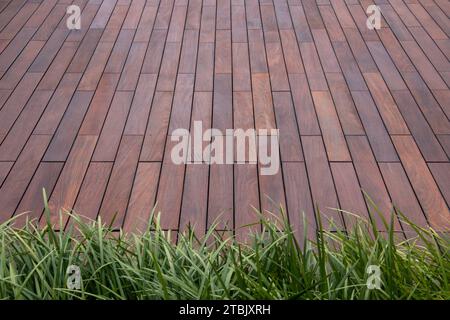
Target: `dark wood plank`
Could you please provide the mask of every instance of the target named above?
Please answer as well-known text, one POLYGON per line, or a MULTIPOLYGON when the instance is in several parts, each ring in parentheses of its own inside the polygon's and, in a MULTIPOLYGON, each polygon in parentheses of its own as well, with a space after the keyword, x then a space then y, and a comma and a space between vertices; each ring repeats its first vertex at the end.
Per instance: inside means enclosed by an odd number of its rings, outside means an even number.
POLYGON ((338 197, 346 225, 347 230, 352 230, 357 220, 351 213, 368 221, 369 217, 363 194, 358 180, 356 174, 353 164, 348 162, 335 162, 330 164, 330 166, 335 183, 338 197))
MULTIPOLYGON (((258 211, 260 210, 260 204, 257 168, 256 164, 236 164, 234 168, 235 179, 234 183, 235 207, 235 218, 236 238, 242 241, 249 238, 250 234, 260 231, 260 228, 254 224, 259 221, 258 211)), ((225 225, 224 219, 220 219, 221 225, 230 228, 233 226, 233 220, 228 221, 228 225, 225 225)))
POLYGON ((142 136, 124 136, 121 141, 116 160, 114 163, 112 171, 100 210, 99 215, 105 223, 110 224, 115 228, 120 228, 123 224, 136 171, 143 138, 142 136))
MULTIPOLYGON (((79 136, 76 141, 64 166, 52 193, 49 199, 50 221, 56 228, 60 227, 60 218, 61 220, 63 229, 68 219, 67 215, 58 216, 60 212, 71 211, 74 205, 85 174, 88 168, 91 157, 97 140, 97 136, 89 136, 79 136)), ((44 215, 41 219, 42 224, 46 224, 46 218, 44 215)))
POLYGON ((25 224, 27 218, 30 220, 39 220, 44 209, 44 205, 43 190, 45 190, 47 196, 51 194, 61 171, 63 167, 63 163, 59 162, 50 163, 42 162, 37 169, 35 174, 32 179, 16 210, 15 216, 21 215, 14 220, 14 224, 17 228, 25 224))
POLYGON ((133 96, 133 93, 128 91, 116 91, 116 93, 111 104, 111 106, 107 116, 96 147, 93 158, 94 161, 114 161, 121 139, 133 96))
MULTIPOLYGON (((361 136, 348 136, 347 140, 357 175, 359 179, 361 187, 368 197, 366 200, 372 218, 375 222, 379 230, 386 231, 386 229, 382 221, 383 217, 388 224, 390 221, 392 209, 391 200, 387 191, 379 169, 371 151, 369 144, 366 138, 361 136)), ((401 228, 398 219, 394 219, 394 227, 395 231, 401 231, 401 228)))
POLYGON ((158 184, 158 180, 161 167, 160 163, 139 163, 133 185, 133 187, 129 202, 124 224, 124 230, 127 232, 145 231, 148 225, 155 202, 156 192, 158 184))
POLYGON ((338 200, 325 150, 321 136, 302 136, 302 142, 307 170, 310 184, 311 192, 315 210, 320 210, 322 217, 322 221, 324 228, 328 228, 332 227, 332 223, 338 228, 343 228, 344 226, 342 219, 342 215, 336 210, 339 206, 338 200))
POLYGON ((99 211, 108 182, 113 164, 106 162, 91 162, 87 170, 86 175, 80 188, 79 194, 74 206, 74 212, 87 221, 96 219, 99 211))
POLYGON ((409 136, 395 136, 393 139, 394 144, 398 152, 403 165, 413 187, 431 226, 436 230, 442 231, 450 228, 449 222, 450 212, 448 207, 434 180, 413 139, 409 136))
MULTIPOLYGON (((380 163, 379 166, 388 190, 392 199, 393 205, 411 221, 417 225, 425 228, 428 225, 424 215, 406 175, 400 163, 380 163)), ((402 223, 403 228, 410 232, 413 231, 407 223, 402 223)))
POLYGON ((31 180, 36 169, 50 141, 51 136, 45 135, 32 135, 31 137, 25 146, 23 151, 11 169, 0 190, 0 218, 4 221, 8 218, 12 217, 28 185, 31 180))

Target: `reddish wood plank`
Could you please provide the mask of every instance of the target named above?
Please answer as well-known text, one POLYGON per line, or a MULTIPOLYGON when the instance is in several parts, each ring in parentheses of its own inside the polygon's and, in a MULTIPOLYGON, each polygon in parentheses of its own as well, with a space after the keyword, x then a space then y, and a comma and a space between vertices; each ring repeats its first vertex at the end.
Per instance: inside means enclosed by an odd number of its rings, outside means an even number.
POLYGON ((6 178, 11 168, 14 164, 14 162, 0 162, 0 187, 6 178))
POLYGON ((166 140, 166 136, 168 128, 173 94, 168 92, 156 92, 151 111, 140 158, 141 161, 162 161, 164 148, 166 140))
POLYGON ((111 104, 115 90, 117 84, 119 79, 119 75, 115 74, 104 74, 100 80, 99 84, 90 104, 87 112, 80 129, 79 134, 100 135, 101 130, 111 104))
POLYGON ((273 94, 275 114, 276 114, 277 127, 279 128, 279 140, 281 157, 282 161, 303 161, 303 157, 298 129, 295 116, 291 95, 289 92, 274 92, 273 94))
MULTIPOLYGON (((235 192, 234 190, 235 200, 235 218, 236 238, 241 241, 246 239, 252 232, 257 232, 260 230, 259 226, 255 226, 254 224, 259 221, 258 211, 260 210, 260 204, 259 193, 257 168, 256 164, 237 164, 234 168, 235 179, 234 184, 235 192)), ((227 227, 230 228, 233 226, 233 221, 230 217, 227 227)), ((219 219, 222 223, 221 226, 225 226, 224 219, 219 219)))
POLYGON ((124 224, 124 230, 127 232, 145 231, 148 226, 149 221, 155 203, 155 199, 159 175, 161 167, 159 163, 139 163, 135 178, 124 224))
POLYGON ((189 130, 193 96, 194 84, 194 75, 190 74, 180 74, 177 79, 177 82, 173 101, 171 115, 170 117, 169 134, 175 130, 181 128, 189 130))
POLYGON ((305 159, 310 185, 314 206, 314 208, 320 210, 322 217, 322 221, 324 228, 330 228, 332 220, 336 227, 342 229, 344 226, 341 213, 335 210, 340 207, 339 206, 337 197, 329 165, 322 140, 322 138, 318 136, 302 136, 302 142, 305 159))
POLYGON ((393 139, 394 144, 398 152, 403 165, 413 187, 431 226, 436 230, 442 231, 450 229, 450 211, 432 176, 415 143, 411 136, 395 136, 393 139))
MULTIPOLYGON (((234 209, 233 200, 233 196, 234 190, 233 185, 233 165, 229 164, 212 164, 210 167, 209 188, 208 209, 208 228, 216 222, 218 230, 230 230, 236 227, 233 223, 233 213, 234 209)), ((236 189, 238 184, 236 183, 236 189)))
POLYGON ((350 161, 350 156, 348 152, 344 137, 337 115, 330 93, 326 91, 313 91, 312 94, 317 114, 321 128, 323 138, 327 152, 328 157, 330 161, 350 161))
POLYGON ((4 221, 13 215, 17 206, 29 183, 50 141, 51 136, 43 135, 32 135, 21 154, 15 163, 0 190, 0 218, 4 221))
POLYGON ((23 147, 31 134, 34 127, 45 108, 53 92, 51 91, 36 91, 36 92, 29 101, 9 132, 7 136, 3 140, 0 146, 0 161, 6 161, 10 160, 15 161, 19 155, 23 147))
POLYGON ((289 163, 283 163, 283 174, 286 196, 286 202, 289 221, 296 235, 298 240, 302 241, 306 235, 310 239, 315 239, 316 224, 313 204, 305 166, 305 164, 301 162, 291 162, 289 163), (305 226, 307 230, 307 234, 304 233, 305 226))
POLYGON ((123 224, 135 175, 143 138, 140 136, 123 136, 118 152, 116 160, 114 164, 99 214, 103 221, 108 224, 111 224, 113 228, 120 228, 123 224))
POLYGON ((87 91, 77 91, 67 109, 54 135, 51 143, 44 157, 44 161, 65 161, 70 151, 70 149, 76 137, 82 121, 94 93, 87 91))
POLYGON ((232 48, 233 46, 233 68, 232 72, 233 76, 233 91, 251 91, 250 67, 249 64, 249 52, 247 43, 233 43, 232 48))
POLYGON ((335 162, 330 164, 332 173, 335 183, 337 193, 346 225, 347 230, 351 230, 357 221, 355 217, 350 214, 356 215, 367 221, 369 220, 369 216, 362 191, 359 183, 356 174, 353 164, 348 162, 335 162))
MULTIPOLYGON (((379 163, 380 169, 392 199, 393 205, 411 221, 417 225, 425 228, 428 225, 424 215, 406 175, 400 163, 379 163)), ((408 225, 407 223, 402 223, 403 228, 407 231, 414 231, 408 225)))
POLYGON ((365 73, 364 76, 368 84, 370 91, 372 95, 389 133, 392 134, 409 134, 409 131, 398 109, 398 108, 388 90, 385 83, 380 75, 376 73, 365 73))
POLYGON ((344 135, 359 135, 364 134, 364 130, 359 117, 358 113, 356 109, 344 78, 341 73, 327 73, 326 75, 330 89, 342 128, 344 135))
POLYGON ((153 74, 141 74, 139 80, 130 110, 128 118, 126 124, 124 132, 125 135, 144 135, 151 107, 155 89, 157 77, 153 74))
MULTIPOLYGON (((73 148, 64 166, 52 193, 49 199, 50 219, 50 223, 54 224, 57 227, 59 227, 60 217, 62 220, 63 228, 68 219, 68 215, 59 216, 60 210, 72 210, 85 174, 97 140, 97 136, 79 136, 76 141, 73 148)), ((44 215, 41 219, 41 223, 46 223, 46 218, 44 215)))
POLYGON ((218 129, 225 133, 225 130, 232 128, 233 124, 233 120, 232 118, 233 114, 232 99, 232 80, 231 75, 227 74, 216 74, 214 82, 214 91, 213 114, 213 127, 218 129))
POLYGON ((266 73, 261 73, 257 74, 252 74, 252 83, 253 95, 255 118, 255 123, 256 129, 272 129, 276 128, 272 97, 271 93, 269 75, 266 73))
POLYGON ((94 161, 114 161, 120 142, 130 107, 133 95, 133 93, 128 91, 116 91, 116 93, 111 104, 111 106, 107 116, 96 147, 93 158, 94 161))
POLYGON ((450 175, 449 177, 450 171, 450 164, 448 163, 429 163, 428 165, 437 184, 443 196, 447 203, 447 206, 450 206, 450 175))
POLYGON ((398 161, 398 158, 386 128, 370 95, 369 91, 353 91, 352 94, 355 104, 360 116, 375 157, 379 161, 398 161))
POLYGON ((163 163, 159 182, 156 200, 157 204, 156 209, 156 213, 160 214, 160 222, 163 229, 177 230, 179 225, 183 189, 185 172, 185 165, 179 165, 171 163, 170 160, 163 163))
POLYGON ((315 110, 311 94, 308 87, 308 83, 305 74, 292 74, 289 76, 291 84, 296 84, 291 87, 295 111, 297 116, 297 120, 301 136, 302 135, 320 135, 320 129, 315 110))
POLYGON ((36 172, 16 210, 15 216, 21 214, 22 215, 13 221, 16 227, 24 226, 27 218, 30 220, 39 220, 44 209, 43 189, 47 195, 47 196, 51 194, 61 171, 63 167, 63 163, 48 163, 42 162, 37 169, 36 172), (22 214, 26 212, 25 216, 22 214))
POLYGON ((179 230, 184 231, 190 226, 197 236, 200 237, 204 235, 206 230, 207 216, 208 185, 209 171, 209 166, 205 164, 188 164, 186 167, 186 177, 185 177, 183 194, 181 210, 179 230))
POLYGON ((74 212, 79 215, 82 219, 86 219, 87 221, 96 219, 99 211, 108 182, 113 164, 104 162, 91 162, 87 170, 86 175, 80 188, 79 194, 74 206, 74 212))
MULTIPOLYGON (((386 231, 382 221, 382 216, 389 225, 392 208, 391 201, 377 164, 373 156, 366 138, 361 136, 348 136, 347 140, 357 175, 359 179, 362 190, 366 193, 369 198, 366 201, 372 218, 375 222, 379 230, 386 231)), ((394 227, 395 231, 401 231, 398 219, 394 218, 394 227)))

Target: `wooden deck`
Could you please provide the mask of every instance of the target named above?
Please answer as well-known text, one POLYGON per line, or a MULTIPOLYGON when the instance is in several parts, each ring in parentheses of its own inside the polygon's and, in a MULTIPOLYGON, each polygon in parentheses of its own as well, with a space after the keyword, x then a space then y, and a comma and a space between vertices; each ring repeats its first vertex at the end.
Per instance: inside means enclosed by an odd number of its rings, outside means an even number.
MULTIPOLYGON (((314 230, 313 206, 318 204, 324 218, 332 217, 341 228, 349 228, 354 220, 330 208, 340 208, 366 216, 371 206, 360 191, 365 191, 387 217, 393 203, 419 225, 430 225, 440 231, 450 230, 450 2, 446 0, 258 0, 0 0, 0 221, 29 210, 28 217, 42 219, 42 188, 46 189, 53 212, 62 207, 92 218, 101 217, 107 223, 116 215, 113 225, 129 231, 143 230, 155 201, 162 212, 161 222, 164 229, 183 230, 191 222, 200 234, 217 220, 219 229, 226 230, 255 221, 254 208, 276 212, 278 204, 282 204, 299 234, 303 232, 301 212, 305 212, 314 230), (204 126, 218 128, 280 128, 280 171, 271 177, 260 175, 256 164, 198 164, 176 165, 170 159, 170 134, 175 127, 188 128, 196 120, 202 120, 204 126), (366 26, 366 7, 374 3, 380 6, 383 16, 381 29, 371 31, 366 26), (66 9, 71 3, 81 7, 81 30, 68 30, 66 9)), ((396 221, 395 230, 407 232, 406 228, 396 221)))

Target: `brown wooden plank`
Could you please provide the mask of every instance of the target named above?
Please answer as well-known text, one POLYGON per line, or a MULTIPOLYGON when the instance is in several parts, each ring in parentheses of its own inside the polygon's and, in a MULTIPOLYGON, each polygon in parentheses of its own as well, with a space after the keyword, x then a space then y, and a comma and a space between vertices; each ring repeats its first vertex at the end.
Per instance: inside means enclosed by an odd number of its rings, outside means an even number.
POLYGON ((168 92, 156 92, 151 111, 140 158, 141 161, 162 161, 164 148, 166 140, 166 136, 168 128, 173 94, 168 92))
POLYGON ((158 180, 161 167, 160 163, 139 163, 135 178, 124 224, 124 230, 127 232, 145 231, 148 225, 155 202, 156 192, 158 184, 158 180))
POLYGON ((301 147, 300 138, 296 121, 291 95, 289 92, 274 92, 273 94, 275 114, 276 114, 277 127, 279 128, 279 140, 281 157, 282 161, 303 161, 302 149, 301 147))
POLYGON ((32 132, 34 127, 45 108, 53 92, 51 91, 36 91, 36 92, 29 101, 9 132, 8 134, 3 140, 0 146, 0 161, 6 161, 10 160, 15 161, 19 155, 22 149, 32 132))
POLYGON ((164 229, 168 229, 177 230, 179 226, 180 213, 181 209, 183 185, 184 185, 185 165, 181 164, 181 165, 174 164, 169 161, 163 163, 159 182, 156 200, 157 204, 156 209, 156 213, 160 214, 161 227, 164 229))
POLYGON ((215 51, 215 74, 228 73, 232 73, 232 63, 231 40, 231 30, 217 30, 215 44, 216 44, 215 51))
MULTIPOLYGON (((90 159, 94 150, 95 144, 97 140, 97 136, 89 136, 79 136, 76 141, 64 166, 52 193, 49 198, 50 222, 58 228, 60 220, 59 211, 72 210, 86 171, 88 168, 90 159)), ((63 228, 68 219, 68 215, 63 215, 62 218, 63 228)), ((41 224, 45 224, 47 218, 44 215, 41 219, 41 224)))
POLYGON ((65 161, 70 151, 70 149, 76 137, 82 121, 93 95, 93 92, 85 91, 76 91, 74 96, 66 111, 47 151, 44 157, 44 161, 65 161))
POLYGON ((139 80, 130 110, 128 118, 126 124, 124 132, 125 135, 130 135, 134 134, 139 135, 144 135, 151 107, 155 89, 157 77, 153 74, 141 74, 139 80))
POLYGON ((443 196, 447 203, 447 206, 450 206, 450 175, 449 177, 450 171, 450 164, 448 163, 429 163, 428 165, 437 184, 443 196))
POLYGON ((303 162, 291 162, 289 163, 283 163, 283 174, 286 196, 286 207, 290 223, 299 241, 302 241, 305 237, 309 237, 309 239, 315 239, 316 225, 314 209, 309 185, 305 165, 303 162), (304 234, 305 226, 307 230, 306 234, 304 234), (306 226, 303 224, 306 222, 306 226))
POLYGON ((14 89, 25 73, 30 65, 33 61, 43 46, 44 46, 45 42, 41 41, 30 41, 5 74, 1 77, 0 84, 0 89, 14 89))
POLYGON ((281 39, 287 71, 289 73, 304 73, 303 63, 298 46, 295 34, 292 30, 280 30, 281 39))
POLYGON ((345 141, 344 137, 330 93, 326 91, 312 91, 313 100, 315 105, 317 114, 321 128, 323 138, 327 152, 328 158, 331 161, 350 161, 350 156, 345 141))
POLYGON ((343 228, 344 226, 342 219, 342 215, 336 210, 339 206, 339 205, 329 165, 325 151, 322 139, 320 136, 302 136, 302 142, 304 153, 305 161, 309 179, 314 208, 320 210, 322 217, 322 221, 324 228, 331 228, 331 220, 335 224, 337 228, 343 228))
POLYGON ((416 101, 423 113, 425 117, 428 121, 435 134, 446 134, 450 133, 450 121, 447 119, 443 110, 436 101, 431 92, 426 85, 418 73, 414 72, 415 73, 406 73, 403 75, 406 82, 411 93, 414 97, 416 101))
POLYGON ((271 82, 271 86, 273 91, 289 91, 290 89, 289 83, 286 70, 282 48, 280 42, 274 42, 270 43, 266 43, 266 49, 269 68, 269 73, 271 82))
POLYGON ((103 221, 108 224, 112 224, 113 228, 120 228, 123 224, 135 175, 143 138, 142 136, 123 136, 118 152, 116 160, 114 164, 99 214, 103 221))
POLYGON ((351 230, 357 221, 355 217, 350 214, 353 214, 362 218, 368 221, 369 217, 361 188, 357 178, 353 164, 348 162, 335 162, 330 164, 332 173, 335 183, 338 197, 346 225, 347 230, 351 230))
POLYGON ((153 30, 148 46, 146 55, 145 56, 142 68, 142 73, 158 73, 163 54, 164 48, 165 39, 167 32, 166 30, 153 30))
POLYGON ((99 84, 90 104, 87 112, 80 129, 79 134, 96 135, 100 135, 101 130, 111 104, 115 90, 117 84, 119 79, 119 75, 115 74, 104 74, 100 80, 99 84))
POLYGON ((310 42, 306 42, 304 43, 300 43, 300 49, 304 64, 305 69, 308 79, 311 90, 328 90, 327 84, 316 49, 314 43, 310 42))
POLYGON ((248 43, 233 43, 232 48, 233 46, 233 71, 232 69, 233 77, 233 91, 250 91, 251 89, 250 69, 249 62, 249 58, 248 43))
MULTIPOLYGON (((260 218, 257 213, 260 209, 260 205, 257 168, 256 164, 237 164, 234 167, 235 182, 234 180, 235 212, 235 218, 236 238, 241 241, 246 239, 251 233, 260 231, 259 226, 252 225, 259 221, 260 218)), ((230 228, 233 226, 233 220, 229 219, 227 227, 230 228)), ((218 221, 222 222, 221 226, 226 226, 223 217, 218 221)))
MULTIPOLYGON (((428 225, 424 215, 406 175, 400 163, 380 163, 379 166, 388 190, 392 199, 393 205, 411 221, 417 225, 425 228, 428 225)), ((414 231, 406 223, 402 223, 403 229, 407 231, 414 231)))
POLYGON ((179 68, 179 74, 186 73, 195 73, 197 57, 198 45, 198 40, 199 34, 198 30, 185 30, 183 41, 182 49, 179 68))
POLYGON ((182 201, 179 230, 186 231, 190 226, 197 236, 200 237, 204 235, 206 230, 207 216, 208 185, 209 173, 209 166, 205 164, 188 164, 186 167, 186 175, 184 183, 183 196, 182 201))
POLYGON ((195 91, 213 91, 214 75, 214 44, 208 43, 200 43, 199 45, 197 65, 197 70, 195 86, 195 91))
MULTIPOLYGON (((359 179, 362 190, 366 193, 369 198, 366 201, 372 218, 375 222, 379 230, 386 231, 382 221, 382 216, 388 224, 390 221, 392 208, 391 201, 377 164, 370 149, 369 143, 365 137, 359 136, 348 136, 347 140, 357 175, 359 179)), ((401 231, 398 219, 394 219, 394 231, 401 231)))
POLYGON ((66 74, 65 76, 65 71, 77 49, 78 43, 74 42, 65 42, 52 62, 44 76, 38 86, 38 89, 45 90, 53 90, 57 88, 58 84, 62 78, 66 77, 70 77, 71 74, 66 74))
POLYGON ((174 130, 182 128, 188 130, 189 130, 193 96, 194 84, 194 75, 190 74, 180 74, 177 79, 177 82, 174 96, 170 118, 169 131, 170 135, 174 130))
POLYGON ((308 83, 305 74, 289 74, 290 82, 293 84, 291 88, 294 105, 295 110, 300 133, 302 135, 320 135, 320 129, 315 110, 311 94, 309 90, 308 83))
POLYGON ((231 9, 232 29, 232 42, 235 43, 245 43, 248 41, 247 38, 247 33, 246 22, 245 9, 244 5, 232 5, 231 9))
POLYGON ((272 95, 271 95, 269 75, 266 73, 260 73, 258 74, 253 74, 252 79, 253 99, 254 103, 255 123, 256 129, 272 129, 276 128, 275 117, 273 107, 272 95))
POLYGON ((106 189, 113 164, 106 162, 91 162, 87 170, 86 175, 80 188, 79 194, 74 206, 74 212, 79 215, 81 219, 86 219, 87 221, 96 219, 99 212, 100 207, 106 189))
POLYGON ((227 74, 216 74, 214 82, 214 91, 213 114, 213 127, 218 129, 225 133, 225 130, 232 128, 233 124, 233 120, 232 118, 233 114, 232 99, 232 80, 231 75, 227 74))
POLYGON ((51 136, 43 135, 32 135, 21 154, 15 163, 0 190, 0 219, 4 221, 12 216, 34 173, 38 166, 44 152, 50 142, 51 136))
POLYGON ((0 162, 0 187, 6 178, 10 170, 14 164, 14 162, 0 162))
POLYGON ((94 161, 114 161, 119 145, 129 111, 133 95, 133 93, 128 91, 116 91, 116 93, 111 104, 111 106, 107 116, 96 147, 93 158, 94 161))
POLYGON ((45 190, 47 196, 51 194, 61 171, 63 167, 63 163, 48 163, 42 162, 37 169, 36 172, 16 210, 15 216, 19 215, 21 216, 14 220, 14 225, 17 227, 23 226, 27 218, 30 220, 39 220, 44 209, 44 205, 43 190, 45 190), (26 215, 22 214, 26 212, 26 215))
POLYGON ((364 134, 364 130, 354 103, 351 96, 344 78, 341 73, 327 73, 326 75, 330 89, 334 102, 336 109, 342 128, 344 135, 359 135, 364 134))
POLYGON ((19 83, 9 98, 0 110, 0 135, 8 134, 7 133, 23 109, 33 92, 42 76, 42 73, 27 73, 24 77, 19 83))
POLYGON ((380 74, 376 73, 365 73, 364 76, 368 84, 371 93, 387 129, 390 134, 409 134, 409 131, 403 119, 401 114, 380 74))
MULTIPOLYGON (((233 229, 233 211, 234 207, 233 202, 233 165, 229 164, 212 164, 210 167, 209 188, 208 209, 208 227, 215 223, 217 224, 217 230, 229 230, 233 229)), ((236 189, 238 184, 236 183, 236 189)))
POLYGON ((450 226, 449 223, 450 211, 432 176, 415 143, 411 136, 395 136, 393 139, 394 144, 398 152, 403 165, 413 187, 431 226, 436 230, 442 231, 449 230, 450 226))
POLYGON ((352 94, 355 104, 360 116, 375 157, 379 161, 398 161, 398 157, 391 141, 387 130, 377 110, 377 108, 368 91, 353 91, 352 94))
POLYGON ((446 156, 432 130, 426 121, 424 117, 409 91, 395 91, 393 94, 395 100, 404 118, 408 124, 408 126, 426 161, 447 161, 448 159, 446 156))

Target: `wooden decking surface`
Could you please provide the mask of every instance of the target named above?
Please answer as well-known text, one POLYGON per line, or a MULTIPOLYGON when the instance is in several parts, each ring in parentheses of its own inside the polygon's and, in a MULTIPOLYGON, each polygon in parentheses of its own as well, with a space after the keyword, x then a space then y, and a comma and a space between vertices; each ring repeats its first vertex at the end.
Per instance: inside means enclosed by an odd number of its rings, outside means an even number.
MULTIPOLYGON (((371 204, 365 200, 362 190, 370 196, 383 214, 388 215, 394 202, 414 222, 444 231, 450 230, 450 38, 450 2, 446 0, 301 0, 33 0, 0 0, 0 221, 29 210, 28 217, 43 219, 42 187, 46 190, 53 213, 62 207, 92 218, 99 216, 107 223, 116 215, 113 225, 131 231, 143 229, 157 199, 163 229, 183 230, 190 222, 201 233, 217 220, 219 229, 227 230, 255 221, 253 208, 275 212, 279 203, 286 207, 291 223, 302 234, 301 212, 305 212, 314 230, 313 206, 318 204, 324 218, 332 217, 341 228, 350 228, 353 219, 330 208, 340 208, 366 216, 371 204), (198 164, 176 165, 170 161, 170 133, 175 128, 189 128, 194 120, 202 120, 204 125, 217 128, 280 128, 281 169, 275 176, 260 176, 255 164, 234 164, 216 165, 198 164), (371 31, 366 26, 366 7, 374 3, 379 4, 383 16, 381 29, 371 31), (66 28, 66 8, 70 3, 81 7, 81 31, 66 28)), ((396 220, 396 231, 409 231, 396 220)))

